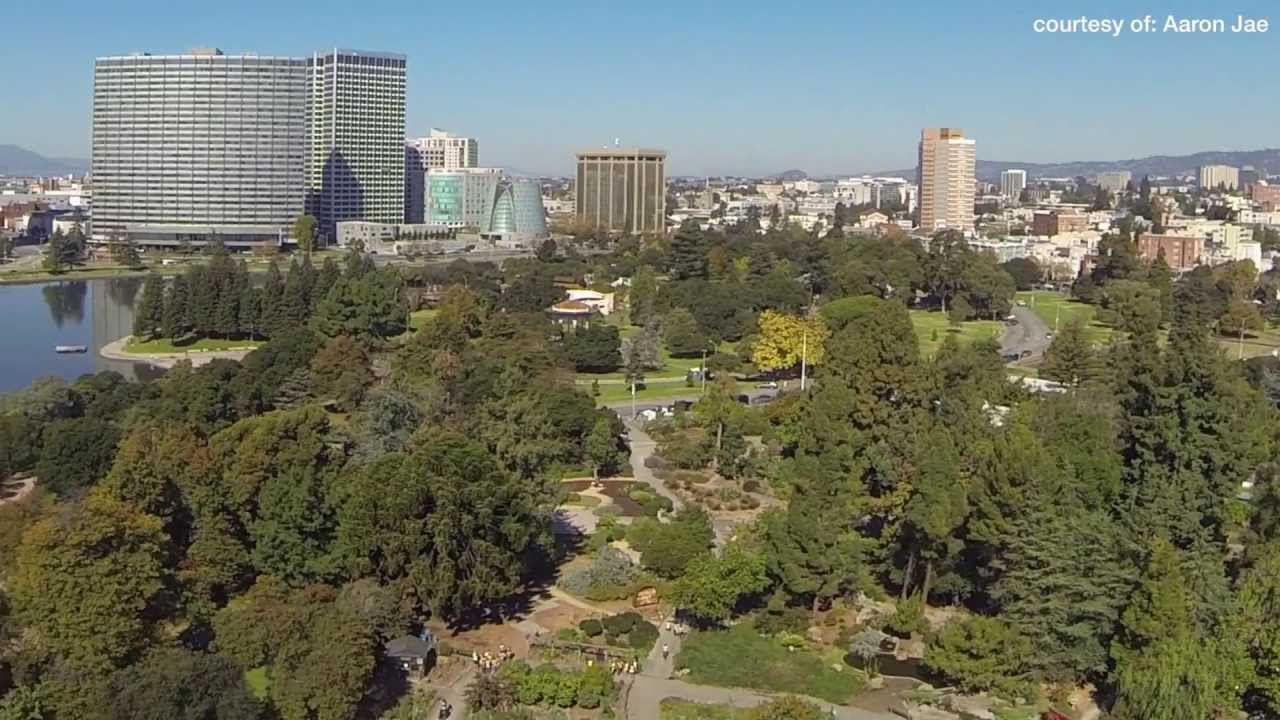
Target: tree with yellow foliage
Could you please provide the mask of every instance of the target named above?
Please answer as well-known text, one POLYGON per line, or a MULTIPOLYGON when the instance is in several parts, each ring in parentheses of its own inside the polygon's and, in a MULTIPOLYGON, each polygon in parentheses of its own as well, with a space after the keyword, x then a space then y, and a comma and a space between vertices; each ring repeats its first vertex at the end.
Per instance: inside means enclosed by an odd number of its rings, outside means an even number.
POLYGON ((830 336, 830 331, 820 316, 796 316, 772 310, 766 310, 760 313, 758 320, 758 334, 752 349, 752 361, 761 370, 767 372, 792 368, 800 364, 803 354, 809 366, 821 365, 823 359, 825 343, 830 336))

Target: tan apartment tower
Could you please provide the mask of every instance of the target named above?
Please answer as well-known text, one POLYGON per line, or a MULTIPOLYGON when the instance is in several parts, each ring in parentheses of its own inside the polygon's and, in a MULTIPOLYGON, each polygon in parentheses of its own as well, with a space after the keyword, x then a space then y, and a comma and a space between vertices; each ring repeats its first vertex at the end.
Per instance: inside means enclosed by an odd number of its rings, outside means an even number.
POLYGON ((925 128, 921 135, 917 173, 919 196, 916 224, 921 231, 929 234, 946 229, 956 229, 970 235, 974 228, 975 173, 976 155, 974 139, 964 137, 961 128, 925 128))
POLYGON ((575 184, 577 217, 593 227, 626 234, 659 233, 665 231, 665 151, 652 149, 615 147, 578 152, 575 184))

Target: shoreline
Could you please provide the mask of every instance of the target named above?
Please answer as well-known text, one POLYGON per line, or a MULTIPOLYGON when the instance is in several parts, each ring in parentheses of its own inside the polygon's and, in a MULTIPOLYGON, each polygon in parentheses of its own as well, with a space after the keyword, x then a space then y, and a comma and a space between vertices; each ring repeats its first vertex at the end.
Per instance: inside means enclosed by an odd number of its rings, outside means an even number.
POLYGON ((216 359, 227 359, 240 361, 256 348, 232 350, 211 350, 176 353, 131 353, 123 350, 133 336, 128 335, 103 346, 97 353, 102 357, 111 360, 140 363, 163 369, 170 369, 180 361, 189 361, 194 368, 206 364, 216 359))

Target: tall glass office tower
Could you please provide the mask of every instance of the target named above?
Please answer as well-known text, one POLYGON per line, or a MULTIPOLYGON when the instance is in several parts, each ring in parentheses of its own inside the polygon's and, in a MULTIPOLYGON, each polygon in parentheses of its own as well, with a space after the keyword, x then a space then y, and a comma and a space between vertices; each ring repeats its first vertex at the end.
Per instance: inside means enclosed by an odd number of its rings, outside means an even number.
POLYGON ((215 49, 196 49, 180 55, 135 55, 98 58, 95 62, 92 131, 92 171, 94 195, 90 240, 101 242, 130 238, 144 245, 171 245, 188 240, 198 244, 216 236, 230 246, 281 241, 293 220, 303 212, 305 191, 303 170, 306 156, 307 66, 306 59, 249 55, 228 56, 215 49))
POLYGON ((405 102, 406 60, 404 55, 336 49, 309 58, 310 86, 309 138, 310 150, 306 170, 308 211, 317 217, 321 231, 333 237, 338 221, 355 220, 400 224, 405 216, 405 102))

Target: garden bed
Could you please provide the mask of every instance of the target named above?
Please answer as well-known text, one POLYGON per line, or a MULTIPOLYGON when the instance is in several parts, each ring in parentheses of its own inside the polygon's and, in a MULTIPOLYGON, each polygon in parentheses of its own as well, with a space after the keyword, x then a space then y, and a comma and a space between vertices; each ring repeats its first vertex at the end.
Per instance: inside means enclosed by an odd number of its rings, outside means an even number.
POLYGON ((843 705, 864 688, 865 681, 861 672, 839 663, 843 670, 836 670, 833 662, 820 653, 806 649, 788 650, 779 639, 763 636, 749 623, 740 623, 727 630, 697 631, 686 640, 677 661, 680 668, 689 670, 688 680, 692 683, 807 695, 843 705))
MULTIPOLYGON (((646 512, 644 506, 632 499, 629 493, 634 489, 648 489, 645 484, 634 481, 601 480, 602 487, 595 490, 609 498, 617 509, 620 516, 627 517, 644 517, 652 514, 646 512)), ((572 493, 579 493, 590 488, 592 481, 582 480, 562 482, 564 489, 572 493)))

